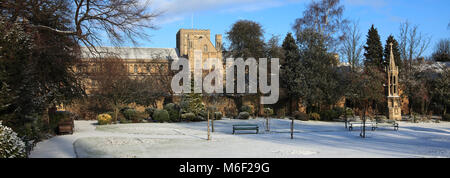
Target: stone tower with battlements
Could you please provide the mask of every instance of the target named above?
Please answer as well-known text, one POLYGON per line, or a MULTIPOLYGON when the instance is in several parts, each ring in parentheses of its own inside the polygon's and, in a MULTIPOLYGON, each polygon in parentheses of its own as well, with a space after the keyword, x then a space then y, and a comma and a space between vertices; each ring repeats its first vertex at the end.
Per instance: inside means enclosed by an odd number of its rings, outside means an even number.
MULTIPOLYGON (((222 61, 222 35, 215 35, 215 46, 212 42, 210 38, 210 30, 186 29, 180 29, 177 33, 176 38, 177 48, 179 49, 180 57, 183 57, 189 60, 193 64, 194 56, 194 50, 202 50, 202 62, 209 58, 216 58, 222 61)), ((191 70, 193 69, 193 65, 191 65, 191 70)))
POLYGON ((401 120, 401 109, 400 102, 398 76, 399 72, 398 68, 395 64, 394 56, 392 50, 392 46, 393 44, 391 42, 390 47, 390 51, 389 66, 387 70, 387 74, 388 80, 387 79, 388 94, 387 99, 388 103, 388 107, 389 119, 394 120, 401 120))

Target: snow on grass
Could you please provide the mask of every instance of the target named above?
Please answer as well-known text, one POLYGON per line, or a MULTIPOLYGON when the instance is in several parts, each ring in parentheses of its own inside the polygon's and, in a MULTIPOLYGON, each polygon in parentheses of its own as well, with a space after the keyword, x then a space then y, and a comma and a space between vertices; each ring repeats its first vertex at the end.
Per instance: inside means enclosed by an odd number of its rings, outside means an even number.
POLYGON ((290 140, 290 120, 276 119, 270 119, 271 132, 265 132, 265 119, 239 120, 225 120, 215 121, 215 131, 212 135, 212 141, 206 141, 206 122, 180 123, 158 123, 126 124, 97 126, 91 121, 76 121, 75 133, 71 135, 58 136, 38 144, 30 157, 160 157, 181 157, 185 158, 208 157, 290 158, 303 157, 450 157, 450 123, 446 122, 438 123, 412 123, 400 122, 400 131, 393 131, 393 128, 381 128, 376 131, 367 130, 367 139, 359 138, 360 131, 358 127, 353 131, 346 130, 342 122, 335 122, 295 121, 295 130, 294 139, 290 140), (232 135, 232 124, 257 124, 260 128, 260 134, 244 134, 232 135))

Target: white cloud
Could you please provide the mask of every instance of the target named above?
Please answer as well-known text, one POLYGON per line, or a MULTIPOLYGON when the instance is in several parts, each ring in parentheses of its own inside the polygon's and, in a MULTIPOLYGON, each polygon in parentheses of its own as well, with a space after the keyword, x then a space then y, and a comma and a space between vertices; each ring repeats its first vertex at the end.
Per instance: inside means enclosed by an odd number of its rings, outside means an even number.
POLYGON ((298 2, 304 0, 153 0, 151 5, 153 9, 164 12, 162 16, 158 20, 158 24, 163 24, 172 23, 183 19, 190 16, 194 13, 209 11, 215 11, 223 13, 248 12, 256 11, 265 9, 270 8, 282 6, 291 3, 298 2))

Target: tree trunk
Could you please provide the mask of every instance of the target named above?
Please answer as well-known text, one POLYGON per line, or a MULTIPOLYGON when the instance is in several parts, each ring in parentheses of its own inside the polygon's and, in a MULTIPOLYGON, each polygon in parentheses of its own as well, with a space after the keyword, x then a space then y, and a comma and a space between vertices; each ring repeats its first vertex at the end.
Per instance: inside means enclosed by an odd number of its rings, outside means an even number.
POLYGON ((360 136, 363 138, 365 138, 365 130, 366 124, 365 126, 366 122, 366 115, 367 107, 364 107, 362 115, 363 121, 363 125, 360 136))
POLYGON ((291 139, 293 139, 294 127, 294 118, 292 118, 291 127, 291 139))
POLYGON ((211 120, 211 132, 214 132, 214 124, 215 116, 213 113, 213 116, 211 120))
POLYGON ((210 140, 210 124, 209 111, 207 114, 207 140, 210 140))

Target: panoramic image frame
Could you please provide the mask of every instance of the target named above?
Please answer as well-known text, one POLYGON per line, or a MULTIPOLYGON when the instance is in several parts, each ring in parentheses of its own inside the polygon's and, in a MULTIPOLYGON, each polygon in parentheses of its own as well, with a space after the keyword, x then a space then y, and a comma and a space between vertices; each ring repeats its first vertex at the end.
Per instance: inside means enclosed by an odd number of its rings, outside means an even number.
POLYGON ((270 159, 301 158, 450 158, 450 115, 448 108, 450 101, 450 18, 450 1, 400 0, 396 1, 378 0, 104 0, 1 0, 0 8, 0 158, 156 158, 225 159, 218 165, 203 165, 180 161, 171 166, 177 173, 203 173, 209 175, 219 172, 250 172, 269 173, 273 168, 270 159), (231 162, 232 158, 248 158, 248 162, 231 162))

